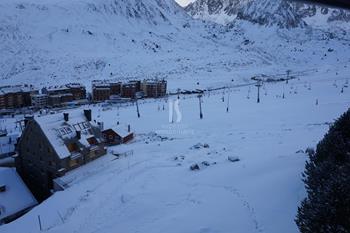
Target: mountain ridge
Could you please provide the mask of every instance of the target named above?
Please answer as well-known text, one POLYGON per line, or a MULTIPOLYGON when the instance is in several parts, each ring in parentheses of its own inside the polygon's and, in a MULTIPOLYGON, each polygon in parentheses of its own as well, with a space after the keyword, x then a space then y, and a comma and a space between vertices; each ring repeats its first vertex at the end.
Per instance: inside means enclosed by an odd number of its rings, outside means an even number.
POLYGON ((194 18, 212 21, 222 24, 228 24, 233 22, 236 20, 243 20, 266 26, 276 25, 281 28, 287 28, 306 27, 308 18, 314 17, 319 13, 327 17, 327 22, 338 21, 350 22, 350 11, 341 9, 332 8, 310 4, 301 3, 284 0, 278 0, 274 1, 268 0, 259 0, 255 1, 251 0, 198 0, 185 7, 185 10, 194 18))

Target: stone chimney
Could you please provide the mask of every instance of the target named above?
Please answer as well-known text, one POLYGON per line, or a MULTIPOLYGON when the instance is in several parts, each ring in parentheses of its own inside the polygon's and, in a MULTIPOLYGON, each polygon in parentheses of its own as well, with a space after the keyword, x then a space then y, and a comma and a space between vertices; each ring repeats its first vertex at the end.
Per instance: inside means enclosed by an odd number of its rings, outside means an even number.
POLYGON ((104 129, 104 123, 102 122, 97 122, 99 128, 102 132, 104 129))
POLYGON ((66 121, 66 123, 69 119, 69 113, 63 113, 64 117, 64 121, 66 121))
POLYGON ((92 120, 92 110, 90 109, 86 109, 85 111, 84 109, 84 114, 87 120, 90 121, 92 120))
POLYGON ((76 137, 79 141, 81 138, 81 131, 76 131, 76 137))

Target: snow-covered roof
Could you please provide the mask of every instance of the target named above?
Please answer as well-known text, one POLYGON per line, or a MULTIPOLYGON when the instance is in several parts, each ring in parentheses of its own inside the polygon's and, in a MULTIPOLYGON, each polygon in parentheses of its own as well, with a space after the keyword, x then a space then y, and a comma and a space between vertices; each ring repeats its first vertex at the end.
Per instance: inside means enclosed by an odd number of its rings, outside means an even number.
POLYGON ((93 88, 96 90, 110 90, 110 87, 108 86, 98 86, 93 88))
POLYGON ((61 85, 63 86, 51 86, 46 88, 47 91, 57 91, 68 90, 69 88, 65 85, 61 85))
POLYGON ((31 95, 32 97, 33 98, 39 98, 43 97, 44 98, 49 96, 46 94, 35 94, 31 95))
POLYGON ((17 138, 20 136, 17 134, 9 134, 11 135, 1 136, 0 137, 0 158, 1 156, 1 155, 11 153, 15 151, 15 143, 17 142, 17 138))
POLYGON ((66 85, 67 87, 72 88, 85 88, 85 86, 79 83, 70 83, 66 85))
POLYGON ((76 110, 67 112, 69 114, 67 122, 64 119, 63 113, 60 113, 42 116, 35 117, 35 120, 39 125, 60 158, 63 159, 68 157, 72 154, 68 149, 65 143, 66 140, 76 138, 77 134, 77 130, 81 132, 81 137, 79 142, 85 146, 89 147, 90 145, 87 140, 87 139, 95 136, 92 129, 93 123, 88 121, 85 116, 83 110, 76 110))
POLYGON ((0 168, 0 186, 5 185, 6 190, 0 193, 0 220, 10 216, 28 208, 35 206, 38 203, 34 197, 15 170, 16 169, 10 168, 0 168))
POLYGON ((128 126, 120 126, 120 125, 116 127, 113 127, 113 130, 120 136, 124 138, 125 137, 133 133, 131 130, 129 133, 128 128, 128 126))
POLYGON ((98 87, 104 86, 107 87, 111 87, 109 86, 117 84, 121 84, 123 83, 119 81, 107 80, 93 80, 92 82, 92 86, 95 87, 95 86, 98 87))
POLYGON ((21 92, 31 92, 36 90, 33 86, 25 85, 16 85, 12 86, 1 86, 0 89, 0 94, 16 93, 21 92))
POLYGON ((45 88, 47 91, 60 91, 67 90, 71 88, 85 88, 85 86, 79 83, 68 83, 68 84, 56 86, 52 86, 45 88))
POLYGON ((73 96, 73 94, 71 93, 63 93, 65 94, 60 94, 50 95, 50 97, 56 97, 69 96, 73 96))

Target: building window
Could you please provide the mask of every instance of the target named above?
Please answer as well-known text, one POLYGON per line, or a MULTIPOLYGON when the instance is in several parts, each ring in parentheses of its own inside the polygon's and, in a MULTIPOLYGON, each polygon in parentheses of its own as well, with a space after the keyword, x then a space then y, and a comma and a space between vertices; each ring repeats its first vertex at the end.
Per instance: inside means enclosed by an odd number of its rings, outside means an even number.
POLYGON ((90 151, 89 154, 89 158, 93 158, 97 156, 97 152, 96 154, 95 151, 90 151))
POLYGON ((79 148, 77 144, 75 143, 70 143, 66 145, 68 146, 67 147, 70 152, 75 152, 79 151, 79 148))
POLYGON ((72 167, 74 167, 78 165, 79 163, 78 164, 78 159, 71 159, 69 162, 69 166, 72 167))

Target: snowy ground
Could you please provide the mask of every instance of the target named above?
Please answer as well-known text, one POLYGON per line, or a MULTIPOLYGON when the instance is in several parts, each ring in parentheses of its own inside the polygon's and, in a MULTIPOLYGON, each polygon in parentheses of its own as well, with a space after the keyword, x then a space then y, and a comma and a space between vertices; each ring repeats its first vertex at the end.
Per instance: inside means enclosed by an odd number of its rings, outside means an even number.
POLYGON ((298 232, 294 220, 298 204, 305 196, 304 186, 301 180, 301 176, 307 156, 300 150, 315 146, 328 129, 330 123, 350 107, 350 89, 345 87, 348 77, 346 69, 342 72, 336 68, 325 68, 320 71, 287 83, 265 84, 261 91, 261 104, 256 103, 256 86, 213 92, 203 97, 203 120, 199 119, 198 97, 194 96, 180 96, 181 123, 168 123, 168 106, 165 100, 149 100, 140 104, 141 118, 137 118, 135 106, 109 108, 96 105, 92 107, 94 117, 105 121, 105 128, 116 126, 118 120, 123 125, 131 124, 136 133, 136 139, 131 144, 109 148, 115 152, 133 151, 133 154, 125 158, 116 159, 111 153, 68 175, 69 186, 67 190, 55 194, 22 218, 10 224, 0 227, 0 232, 8 233, 39 232, 37 216, 41 216, 43 231, 52 233, 67 232, 103 233, 120 232, 134 233, 139 232, 197 233, 258 232, 276 233, 285 232, 298 232), (239 156, 240 162, 228 162, 228 156, 239 156), (196 163, 202 168, 198 171, 190 171, 190 166, 196 163), (208 144, 210 148, 193 148, 197 143, 208 144), (210 166, 202 165, 205 160, 210 166), (229 113, 225 112, 229 104, 229 113), (281 98, 284 91, 285 99, 281 98))
MULTIPOLYGON (((91 106, 94 117, 105 122, 105 127, 115 127, 118 120, 124 127, 129 123, 136 132, 136 139, 131 144, 109 148, 115 152, 133 151, 132 155, 118 160, 111 153, 68 175, 66 179, 70 186, 66 191, 57 193, 17 221, 0 227, 0 233, 39 233, 38 214, 41 218, 44 232, 56 233, 65 232, 103 233, 122 232, 130 233, 143 232, 191 233, 264 232, 269 233, 298 232, 294 220, 298 204, 305 194, 301 176, 307 156, 299 151, 314 146, 323 136, 331 122, 350 107, 350 89, 343 86, 350 77, 350 42, 349 25, 338 23, 331 24, 318 20, 308 22, 310 26, 289 30, 259 26, 239 21, 230 29, 191 20, 173 1, 156 1, 145 1, 145 7, 132 14, 140 1, 85 0, 65 1, 4 0, 0 5, 0 75, 1 85, 27 83, 43 86, 77 81, 89 86, 92 79, 117 79, 166 77, 170 91, 181 89, 211 88, 251 83, 251 77, 258 74, 275 75, 291 70, 295 74, 304 73, 288 83, 266 84, 261 91, 261 104, 256 104, 256 86, 249 86, 206 94, 203 98, 203 120, 199 119, 198 97, 181 95, 180 106, 182 121, 171 125, 168 121, 168 104, 165 99, 140 102, 141 119, 137 118, 135 106, 121 107, 91 106), (194 163, 200 164, 201 170, 191 172, 189 168, 194 163), (228 156, 238 156, 241 161, 233 163, 227 160, 228 156), (209 148, 192 148, 199 143, 208 144, 209 148)), ((14 131, 15 119, 0 119, 1 126, 14 131)))

